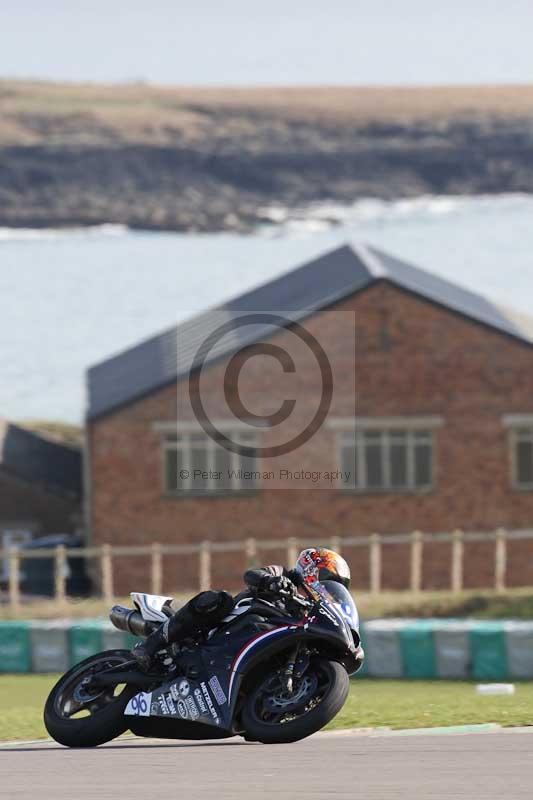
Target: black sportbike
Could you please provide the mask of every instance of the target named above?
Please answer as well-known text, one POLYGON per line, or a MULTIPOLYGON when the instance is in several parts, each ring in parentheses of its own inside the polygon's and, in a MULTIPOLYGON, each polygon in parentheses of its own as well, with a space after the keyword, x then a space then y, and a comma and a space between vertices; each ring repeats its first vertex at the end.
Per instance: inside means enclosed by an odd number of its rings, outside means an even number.
MULTIPOLYGON (((143 737, 199 740, 240 736, 251 742, 280 743, 298 741, 324 727, 343 707, 349 688, 349 676, 358 670, 364 657, 360 643, 358 613, 351 595, 340 583, 329 581, 303 586, 300 594, 274 602, 249 597, 239 601, 230 615, 213 631, 160 652, 149 674, 141 671, 128 650, 111 650, 92 656, 68 671, 54 686, 45 704, 44 719, 47 731, 58 742, 69 747, 90 747, 100 745, 128 731, 143 737)), ((146 636, 166 619, 163 603, 167 598, 132 592, 135 609, 114 606, 109 617, 115 626, 139 636, 146 636)))

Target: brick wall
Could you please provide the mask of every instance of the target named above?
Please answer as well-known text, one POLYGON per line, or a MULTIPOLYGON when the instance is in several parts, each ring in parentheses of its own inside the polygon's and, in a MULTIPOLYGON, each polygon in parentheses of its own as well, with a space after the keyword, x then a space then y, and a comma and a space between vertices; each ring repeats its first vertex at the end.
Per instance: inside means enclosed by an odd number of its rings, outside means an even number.
MULTIPOLYGON (((342 494, 326 489, 264 489, 253 496, 194 499, 163 496, 161 434, 152 428, 154 421, 175 421, 177 403, 181 419, 192 418, 184 385, 172 385, 92 423, 89 428, 92 538, 93 543, 190 542, 204 539, 271 538, 308 535, 312 544, 335 534, 397 533, 411 530, 444 531, 459 527, 470 530, 533 526, 533 492, 517 492, 510 487, 508 433, 502 424, 502 414, 533 412, 533 349, 521 343, 382 282, 338 305, 337 313, 321 312, 305 323, 325 348, 333 365, 336 384, 344 389, 335 393, 331 416, 353 417, 353 354, 355 346, 356 413, 361 416, 441 415, 445 424, 435 431, 435 487, 430 493, 342 494)), ((278 407, 279 365, 272 361, 271 370, 250 363, 242 375, 243 389, 257 413, 278 407)), ((324 427, 303 450, 288 457, 295 466, 336 467, 334 433, 324 427)), ((449 561, 445 546, 428 552, 423 576, 426 589, 445 585, 449 561)), ((214 365, 204 376, 210 414, 219 418, 226 416, 221 377, 226 364, 214 365)), ((385 587, 403 588, 409 560, 399 544, 397 553, 384 563, 385 587)), ((473 587, 484 581, 492 566, 485 553, 467 549, 466 581, 473 587)), ((521 557, 511 556, 512 583, 533 582, 533 547, 521 544, 521 557)), ((219 559, 215 580, 220 583, 238 582, 233 558, 219 559)), ((143 579, 142 566, 133 575, 125 566, 120 575, 120 591, 143 579)), ((311 404, 316 394, 316 375, 297 373, 311 404)), ((174 588, 171 565, 165 578, 169 590, 174 588)), ((369 578, 366 562, 360 569, 362 585, 369 578)), ((359 573, 355 548, 350 556, 355 573, 359 573)), ((271 339, 282 345, 287 331, 271 339)))

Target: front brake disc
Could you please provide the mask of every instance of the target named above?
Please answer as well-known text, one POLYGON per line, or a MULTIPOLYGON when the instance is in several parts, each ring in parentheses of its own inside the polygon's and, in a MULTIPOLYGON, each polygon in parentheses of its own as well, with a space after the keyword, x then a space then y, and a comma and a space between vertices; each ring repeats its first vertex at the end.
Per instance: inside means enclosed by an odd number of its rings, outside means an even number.
POLYGON ((298 709, 306 704, 314 694, 318 685, 318 680, 315 674, 310 676, 305 676, 300 682, 298 686, 291 694, 283 693, 266 697, 263 702, 264 708, 269 711, 274 712, 286 711, 287 712, 298 709))

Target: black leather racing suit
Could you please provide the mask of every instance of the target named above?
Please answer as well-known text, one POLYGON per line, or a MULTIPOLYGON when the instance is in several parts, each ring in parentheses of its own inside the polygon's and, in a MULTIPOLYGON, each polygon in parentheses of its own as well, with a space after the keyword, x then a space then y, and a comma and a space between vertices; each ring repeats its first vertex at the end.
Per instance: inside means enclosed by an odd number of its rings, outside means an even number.
POLYGON ((282 565, 271 565, 266 567, 247 570, 243 577, 247 588, 235 598, 226 591, 203 591, 192 598, 183 606, 175 611, 174 600, 166 607, 170 618, 142 642, 135 645, 132 653, 142 669, 148 669, 156 652, 172 643, 180 641, 216 627, 231 611, 237 601, 251 595, 275 596, 282 589, 288 590, 298 584, 299 574, 293 570, 286 570, 282 565))

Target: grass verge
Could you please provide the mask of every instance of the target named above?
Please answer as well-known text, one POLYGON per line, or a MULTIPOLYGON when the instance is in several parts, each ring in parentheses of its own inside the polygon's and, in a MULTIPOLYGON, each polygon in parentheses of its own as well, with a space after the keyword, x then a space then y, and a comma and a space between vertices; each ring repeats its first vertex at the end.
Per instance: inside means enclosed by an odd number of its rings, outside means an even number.
POLYGON ((58 675, 0 675, 0 740, 4 741, 20 739, 25 740, 44 738, 48 736, 42 720, 44 704, 49 691, 59 676, 58 675))
MULTIPOLYGON (((528 725, 533 723, 533 683, 517 684, 515 696, 478 696, 472 683, 444 681, 400 681, 357 679, 353 681, 349 697, 343 709, 328 728, 337 729, 356 727, 388 727, 394 729, 444 726, 493 722, 505 726, 528 725)), ((0 679, 0 741, 46 738, 47 734, 42 723, 42 711, 46 697, 57 677, 52 675, 30 675, 26 676, 2 675, 0 679)))
POLYGON ((387 727, 395 729, 433 727, 485 723, 497 723, 503 726, 533 725, 533 683, 516 684, 516 694, 507 696, 480 696, 476 694, 475 684, 470 682, 438 681, 374 680, 361 678, 353 681, 349 697, 344 707, 328 728, 371 727, 387 727))
POLYGON ((530 587, 506 590, 503 594, 488 590, 471 590, 458 593, 426 591, 418 593, 402 592, 382 592, 377 596, 354 592, 362 619, 383 617, 424 618, 455 618, 474 617, 478 619, 533 619, 533 593, 530 587))

